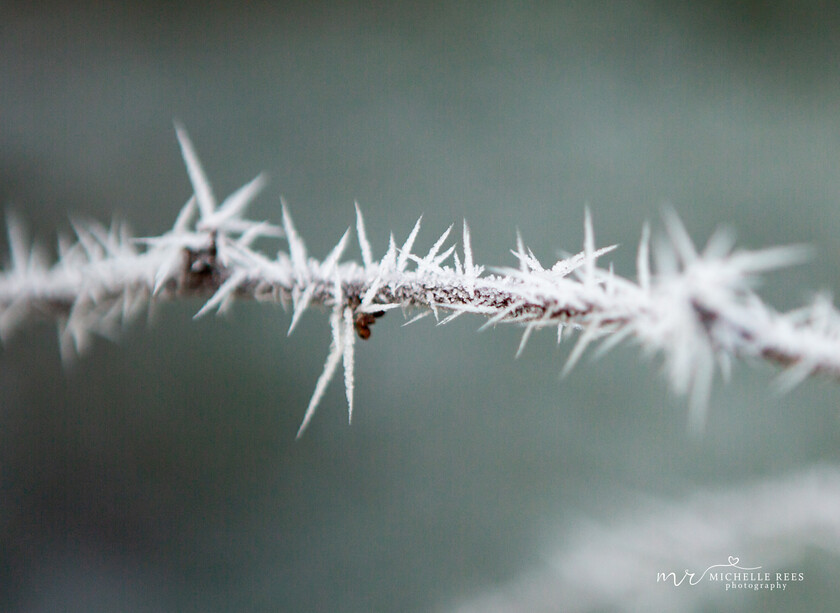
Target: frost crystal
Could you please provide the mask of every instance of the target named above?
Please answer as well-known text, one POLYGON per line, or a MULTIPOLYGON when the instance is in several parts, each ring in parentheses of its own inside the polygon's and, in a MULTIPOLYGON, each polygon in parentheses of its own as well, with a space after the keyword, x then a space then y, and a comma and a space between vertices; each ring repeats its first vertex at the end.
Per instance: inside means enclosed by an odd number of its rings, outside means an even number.
POLYGON ((349 228, 323 260, 310 257, 284 202, 281 209, 282 227, 245 218, 247 206, 266 184, 261 174, 218 204, 187 132, 177 123, 175 128, 194 194, 180 211, 172 228, 157 237, 132 238, 124 225, 74 224, 75 240, 60 239, 58 261, 51 265, 38 247, 31 245, 20 221, 10 214, 7 223, 11 260, 0 276, 0 336, 4 341, 29 320, 43 317, 58 321, 62 356, 67 360, 89 347, 93 335, 111 337, 153 302, 201 295, 206 301, 195 317, 229 308, 237 298, 292 304, 290 334, 311 304, 329 307, 332 345, 297 436, 304 432, 340 362, 343 367, 349 419, 353 413, 355 337, 368 338, 375 319, 395 307, 412 314, 409 324, 431 313, 441 325, 469 312, 488 319, 480 329, 511 322, 525 327, 516 356, 521 355, 531 334, 539 328, 556 327, 558 343, 567 329, 581 332, 562 372, 566 375, 591 344, 600 341, 599 354, 632 337, 647 354, 661 354, 673 390, 689 397, 691 429, 701 431, 715 371, 727 377, 734 359, 747 357, 770 360, 783 367, 778 384, 786 389, 817 373, 840 379, 840 315, 826 295, 819 296, 812 305, 783 315, 766 306, 753 290, 759 274, 803 261, 808 251, 798 246, 752 251, 736 251, 731 233, 714 233, 704 249, 698 251, 676 213, 665 211, 666 240, 650 253, 650 230, 645 224, 636 258, 637 280, 622 278, 597 263, 616 246, 597 248, 589 209, 585 211, 583 250, 545 267, 516 233, 515 267, 488 269, 476 264, 469 227, 463 223, 461 252, 447 243, 452 225, 421 256, 415 253, 421 218, 399 248, 392 233, 384 256, 377 261, 357 203, 355 225, 362 263, 341 260, 351 236, 349 228), (284 237, 289 249, 271 257, 251 246, 261 237, 284 237))

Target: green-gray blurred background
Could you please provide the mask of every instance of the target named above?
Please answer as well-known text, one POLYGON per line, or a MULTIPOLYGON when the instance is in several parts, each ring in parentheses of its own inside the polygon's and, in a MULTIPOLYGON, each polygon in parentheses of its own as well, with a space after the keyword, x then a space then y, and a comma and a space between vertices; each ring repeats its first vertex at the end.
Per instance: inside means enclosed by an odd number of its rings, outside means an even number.
MULTIPOLYGON (((272 184, 253 206, 253 217, 279 221, 282 194, 313 254, 323 257, 354 219, 353 200, 359 200, 379 258, 392 230, 401 241, 423 213, 419 250, 426 249, 449 224, 468 218, 480 263, 509 266, 517 228, 544 262, 581 248, 584 205, 592 207, 597 243, 622 245, 612 256, 618 272, 631 276, 641 225, 670 203, 701 243, 719 223, 732 225, 747 248, 804 241, 817 247, 813 263, 768 279, 762 294, 781 309, 797 306, 815 290, 840 286, 840 15, 833 2, 650 2, 568 2, 380 3, 352 9, 342 3, 141 3, 136 6, 8 2, 0 6, 0 202, 23 215, 37 239, 51 246, 72 217, 127 221, 141 237, 165 232, 191 192, 172 128, 174 117, 185 123, 219 197, 265 170, 272 184)), ((476 334, 481 320, 464 317, 441 329, 428 319, 403 329, 399 313, 384 318, 357 351, 356 414, 348 427, 342 384, 334 381, 303 440, 293 439, 329 347, 325 314, 311 311, 288 339, 289 316, 278 307, 238 304, 229 318, 191 319, 200 304, 160 305, 149 323, 137 322, 116 345, 103 340, 68 369, 62 367, 52 326, 24 329, 0 353, 0 609, 16 611, 441 611, 543 563, 581 516, 610 524, 639 496, 681 500, 698 488, 728 487, 838 459, 840 386, 810 381, 786 396, 772 392, 770 366, 740 366, 729 386, 716 385, 703 439, 688 437, 686 403, 669 392, 656 361, 646 361, 632 344, 558 379, 569 345, 556 346, 553 333, 534 334, 522 358, 514 360, 520 330, 502 327, 476 334)), ((837 610, 839 560, 806 556, 796 567, 810 580, 781 594, 756 594, 723 602, 747 610, 837 610)))

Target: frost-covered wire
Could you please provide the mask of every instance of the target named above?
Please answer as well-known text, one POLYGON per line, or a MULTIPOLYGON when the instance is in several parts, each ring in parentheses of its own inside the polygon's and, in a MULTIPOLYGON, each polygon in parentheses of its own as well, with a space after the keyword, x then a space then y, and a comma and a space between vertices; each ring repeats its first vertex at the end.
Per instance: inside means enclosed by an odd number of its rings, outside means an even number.
POLYGON ((330 308, 331 346, 298 434, 302 434, 340 363, 343 369, 349 416, 353 411, 355 338, 367 338, 376 319, 391 309, 417 313, 413 321, 431 313, 440 324, 469 313, 486 317, 485 326, 511 322, 524 327, 519 356, 533 330, 554 326, 559 341, 569 329, 580 333, 563 370, 568 373, 591 343, 599 341, 603 352, 626 339, 635 339, 648 354, 661 354, 673 389, 690 397, 691 426, 700 430, 715 371, 727 376, 734 358, 760 358, 781 364, 780 384, 788 387, 820 372, 840 380, 840 315, 826 296, 819 297, 809 306, 783 315, 763 303, 753 289, 760 273, 802 262, 808 251, 799 246, 752 251, 736 250, 730 234, 718 232, 698 251, 676 214, 665 212, 666 240, 653 250, 654 267, 650 261, 650 232, 645 225, 637 255, 637 279, 623 278, 598 262, 616 246, 596 248, 591 215, 586 211, 582 252, 544 266, 518 236, 513 254, 516 266, 488 269, 476 263, 466 222, 462 225, 460 250, 448 244, 451 226, 424 252, 415 247, 421 224, 420 218, 402 244, 391 235, 386 252, 377 260, 357 204, 355 226, 362 262, 342 259, 351 237, 349 227, 324 259, 311 258, 284 203, 281 226, 245 218, 246 207, 266 184, 261 174, 218 203, 186 131, 176 123, 176 132, 194 193, 181 210, 170 230, 157 237, 133 238, 124 225, 74 224, 75 240, 60 239, 57 262, 50 264, 40 248, 30 245, 21 223, 13 215, 7 220, 11 258, 0 278, 0 337, 4 340, 28 320, 44 317, 58 321, 62 356, 67 360, 87 348, 93 335, 112 336, 152 302, 202 296, 207 300, 196 316, 227 309, 235 299, 246 298, 291 305, 290 334, 308 307, 317 304, 330 308), (253 247, 256 238, 283 237, 288 247, 271 256, 253 247))

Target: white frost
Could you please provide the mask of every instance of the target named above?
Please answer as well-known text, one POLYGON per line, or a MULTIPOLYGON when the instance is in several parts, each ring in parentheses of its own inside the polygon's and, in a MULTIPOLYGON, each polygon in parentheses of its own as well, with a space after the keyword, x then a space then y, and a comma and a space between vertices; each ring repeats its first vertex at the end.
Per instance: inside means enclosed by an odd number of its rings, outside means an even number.
POLYGON ((246 209, 267 182, 262 174, 229 195, 219 206, 186 130, 176 122, 175 129, 194 194, 180 210, 171 229, 151 238, 133 239, 125 226, 74 222, 75 239, 59 239, 58 261, 51 265, 38 245, 31 245, 21 222, 13 215, 6 216, 10 255, 8 267, 0 275, 0 337, 4 340, 30 320, 47 317, 58 321, 62 356, 66 361, 89 347, 94 336, 114 337, 120 328, 157 301, 202 296, 206 301, 196 316, 227 308, 239 297, 293 304, 289 333, 314 303, 331 309, 332 345, 298 433, 304 432, 337 367, 342 361, 349 419, 353 414, 356 317, 361 317, 357 332, 365 337, 377 314, 399 308, 419 319, 431 313, 441 325, 469 313, 487 318, 481 329, 505 322, 525 327, 516 356, 520 356, 531 334, 539 328, 556 327, 558 343, 566 329, 581 331, 562 371, 566 375, 593 342, 602 340, 597 356, 627 338, 639 344, 645 354, 662 356, 672 389, 689 397, 689 423, 695 432, 702 429, 715 372, 728 378, 732 363, 743 357, 771 360, 783 367, 776 383, 786 389, 819 372, 840 379, 840 316, 828 294, 820 294, 812 305, 782 315, 771 308, 755 293, 760 274, 804 261, 810 250, 797 246, 750 251, 736 250, 732 232, 717 231, 699 251, 681 221, 671 209, 663 212, 667 237, 650 248, 650 228, 645 224, 636 256, 636 281, 616 275, 611 265, 601 268, 597 260, 617 247, 596 247, 591 212, 585 209, 583 249, 548 266, 540 262, 517 231, 513 266, 488 269, 476 263, 469 226, 463 221, 461 258, 454 245, 443 249, 453 226, 449 226, 422 257, 414 253, 422 220, 418 220, 399 249, 392 233, 384 257, 375 261, 360 207, 355 204, 355 224, 362 262, 343 261, 350 234, 347 230, 324 260, 309 256, 285 203, 281 202, 281 227, 245 218, 246 209), (288 248, 271 255, 254 247, 258 238, 285 237, 288 248))

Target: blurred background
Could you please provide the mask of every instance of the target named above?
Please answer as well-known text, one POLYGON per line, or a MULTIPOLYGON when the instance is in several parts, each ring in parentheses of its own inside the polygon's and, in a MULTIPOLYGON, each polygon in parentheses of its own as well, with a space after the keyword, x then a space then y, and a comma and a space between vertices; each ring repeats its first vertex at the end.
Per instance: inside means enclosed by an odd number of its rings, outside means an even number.
MULTIPOLYGON (((0 8, 0 203, 24 216, 35 238, 51 247, 72 218, 128 221, 139 237, 165 232, 191 192, 172 127, 173 118, 184 122, 220 198, 264 170, 272 183, 252 207, 252 218, 279 221, 282 194, 312 254, 322 258, 354 220, 353 201, 360 202, 378 258, 392 230, 401 242, 423 213, 418 249, 425 250, 450 223, 469 220, 478 263, 510 266, 517 228, 544 263, 582 247, 583 206, 591 206, 598 245, 621 244, 610 257, 621 274, 634 276, 635 249, 645 219, 657 226, 662 205, 673 206, 699 244, 721 223, 734 227, 744 248, 806 242, 817 250, 813 263, 769 277, 760 293, 780 309, 794 308, 821 289, 840 287, 840 11, 833 2, 709 2, 381 3, 352 8, 340 2, 115 4, 6 2, 0 8)), ((355 422, 348 427, 342 385, 334 381, 302 441, 293 440, 330 345, 326 315, 312 310, 288 339, 289 316, 278 307, 240 304, 229 317, 191 320, 201 304, 163 304, 114 344, 103 340, 69 368, 62 367, 53 326, 24 329, 0 352, 0 609, 11 611, 448 611, 547 566, 574 539, 580 548, 580 520, 614 526, 641 504, 691 504, 696 491, 729 491, 838 462, 840 385, 815 379, 782 396, 769 385, 776 371, 766 365, 739 365, 729 385, 716 384, 703 438, 687 435, 687 402, 670 394, 657 362, 645 360, 631 343, 558 379, 571 344, 556 345, 554 333, 534 334, 522 358, 514 360, 521 330, 506 326, 476 334, 482 320, 464 317, 441 329, 428 319, 404 328, 399 313, 384 317, 357 351, 355 422)), ((808 580, 779 593, 714 594, 726 609, 747 611, 838 610, 840 560, 811 542, 784 560, 730 549, 741 543, 735 534, 703 558, 663 558, 661 570, 704 569, 736 555, 747 565, 804 572, 808 580)), ((587 610, 587 599, 560 592, 520 610, 587 610)), ((608 537, 595 549, 603 558, 605 593, 614 582, 608 537)), ((634 584, 642 592, 663 589, 652 575, 634 584)), ((728 512, 718 510, 703 519, 725 525, 728 512)))

